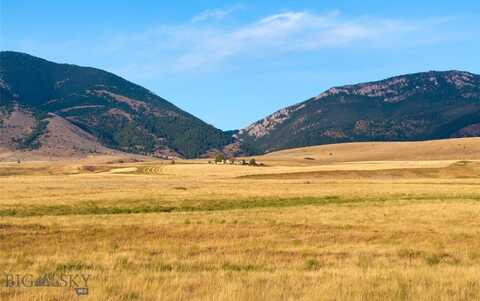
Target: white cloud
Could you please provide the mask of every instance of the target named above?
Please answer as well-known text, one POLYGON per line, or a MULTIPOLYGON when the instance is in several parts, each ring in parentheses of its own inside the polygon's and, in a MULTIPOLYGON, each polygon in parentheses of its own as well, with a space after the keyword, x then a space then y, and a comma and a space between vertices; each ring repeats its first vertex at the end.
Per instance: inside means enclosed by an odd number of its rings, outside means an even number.
POLYGON ((241 10, 244 8, 242 5, 237 5, 226 8, 222 8, 210 9, 206 10, 195 16, 191 19, 191 22, 195 23, 197 22, 201 22, 213 19, 216 20, 221 20, 223 19, 234 12, 241 10))
POLYGON ((227 27, 223 24, 207 21, 212 18, 223 18, 228 12, 219 10, 209 10, 195 17, 191 22, 175 25, 162 25, 142 32, 109 38, 107 42, 99 43, 98 50, 109 56, 129 54, 130 60, 133 64, 127 64, 119 70, 122 74, 136 78, 141 74, 146 77, 152 77, 161 73, 170 72, 203 70, 220 65, 229 60, 247 60, 252 58, 277 56, 288 53, 301 53, 329 48, 368 47, 381 48, 410 46, 430 40, 434 41, 433 37, 442 35, 438 26, 453 20, 449 18, 434 18, 417 21, 394 19, 386 19, 366 17, 348 18, 335 11, 323 14, 317 14, 306 11, 285 11, 235 26, 227 27))
MULTIPOLYGON (((366 18, 367 17, 352 19, 344 18, 336 11, 325 14, 318 14, 302 11, 298 12, 290 11, 265 17, 251 23, 228 29, 205 27, 201 38, 197 35, 186 36, 181 53, 177 59, 177 68, 182 70, 215 64, 227 59, 237 56, 262 55, 269 55, 281 53, 319 50, 323 48, 342 47, 347 47, 354 44, 375 47, 382 47, 382 45, 399 45, 410 40, 415 40, 421 32, 430 29, 435 23, 448 21, 442 19, 428 20, 418 22, 388 19, 366 18)), ((178 28, 177 36, 184 36, 186 28, 178 28)))

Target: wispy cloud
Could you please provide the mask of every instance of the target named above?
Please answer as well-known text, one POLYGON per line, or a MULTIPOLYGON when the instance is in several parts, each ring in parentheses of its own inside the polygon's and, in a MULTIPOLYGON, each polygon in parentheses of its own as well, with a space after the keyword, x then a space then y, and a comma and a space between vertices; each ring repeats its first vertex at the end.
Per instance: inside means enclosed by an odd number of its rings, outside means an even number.
POLYGON ((348 18, 335 11, 324 14, 317 14, 305 11, 288 11, 271 15, 249 23, 226 29, 213 25, 206 24, 202 27, 184 25, 160 29, 158 34, 163 35, 168 31, 168 40, 173 41, 178 48, 178 55, 174 58, 176 70, 186 70, 215 65, 231 58, 271 55, 293 52, 315 51, 324 48, 337 48, 363 45, 365 47, 398 47, 424 39, 440 24, 450 22, 451 18, 436 18, 418 21, 362 17, 358 18, 348 18))
POLYGON ((206 21, 212 19, 217 20, 221 20, 228 16, 229 15, 237 11, 244 9, 243 5, 238 4, 238 5, 231 6, 226 8, 222 8, 210 9, 204 11, 193 17, 191 20, 193 23, 206 21))
MULTIPOLYGON (((416 46, 422 43, 442 43, 445 35, 441 28, 456 20, 448 17, 440 17, 418 20, 367 17, 347 17, 336 11, 320 14, 308 11, 286 11, 262 17, 250 22, 231 25, 213 21, 224 18, 242 6, 234 6, 229 8, 208 10, 181 24, 165 25, 158 25, 140 32, 128 33, 116 33, 91 42, 84 52, 110 62, 111 70, 133 79, 152 78, 164 73, 206 70, 216 68, 229 61, 246 62, 253 59, 276 56, 292 53, 300 54, 324 49, 393 48, 416 46)), ((66 53, 71 52, 53 43, 42 43, 43 47, 50 47, 52 51, 62 51, 66 53)), ((76 46, 75 51, 79 52, 81 47, 76 46)), ((47 48, 40 52, 48 53, 47 48)))

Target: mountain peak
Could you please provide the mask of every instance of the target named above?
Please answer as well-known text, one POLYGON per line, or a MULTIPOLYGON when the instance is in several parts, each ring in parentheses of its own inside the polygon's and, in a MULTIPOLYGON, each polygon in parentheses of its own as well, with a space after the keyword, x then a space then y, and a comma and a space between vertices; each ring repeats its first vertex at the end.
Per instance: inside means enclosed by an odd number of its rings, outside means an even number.
MULTIPOLYGON (((413 95, 434 91, 439 89, 439 87, 447 88, 462 89, 468 87, 472 87, 477 90, 480 80, 480 76, 464 71, 450 70, 452 71, 434 71, 396 76, 384 80, 353 85, 348 85, 332 88, 322 93, 313 99, 318 100, 326 97, 339 94, 373 97, 383 98, 385 102, 393 103, 402 101, 413 95)), ((465 96, 471 91, 465 91, 465 96)))
POLYGON ((420 73, 401 75, 378 81, 334 87, 306 101, 280 110, 251 125, 239 133, 239 137, 261 152, 292 147, 343 142, 388 140, 421 140, 476 135, 480 136, 480 76, 475 74, 463 71, 452 70, 450 71, 432 71, 420 73))

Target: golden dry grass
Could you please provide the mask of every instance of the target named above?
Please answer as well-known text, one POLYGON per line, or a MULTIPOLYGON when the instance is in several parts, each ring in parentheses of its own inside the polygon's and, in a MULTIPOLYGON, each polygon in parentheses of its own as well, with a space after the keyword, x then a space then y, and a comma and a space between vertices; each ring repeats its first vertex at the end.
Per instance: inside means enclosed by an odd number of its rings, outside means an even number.
POLYGON ((415 142, 378 142, 348 143, 316 146, 280 151, 265 155, 262 159, 273 164, 300 165, 316 165, 320 163, 364 161, 419 161, 424 160, 428 161, 435 160, 469 160, 473 159, 480 160, 480 138, 460 138, 458 139, 451 139, 427 141, 415 142))
POLYGON ((452 157, 435 160, 376 161, 372 155, 368 162, 331 162, 326 165, 316 160, 307 164, 292 164, 292 157, 277 161, 268 161, 267 156, 259 158, 267 167, 209 165, 203 160, 170 163, 159 161, 124 163, 102 161, 3 163, 0 168, 0 266, 4 273, 29 273, 37 276, 46 273, 90 274, 89 295, 77 297, 71 288, 6 288, 1 278, 0 300, 179 300, 479 300, 480 295, 480 170, 478 161, 459 161, 452 157))

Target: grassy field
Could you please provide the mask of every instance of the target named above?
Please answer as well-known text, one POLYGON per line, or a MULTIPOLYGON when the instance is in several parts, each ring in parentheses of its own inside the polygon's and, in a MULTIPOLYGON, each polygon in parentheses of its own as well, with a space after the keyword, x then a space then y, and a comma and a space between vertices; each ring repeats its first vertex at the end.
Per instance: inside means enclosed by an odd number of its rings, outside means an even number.
MULTIPOLYGON (((277 153, 257 158, 265 167, 210 165, 201 160, 170 162, 157 161, 121 163, 117 160, 88 159, 74 161, 15 163, 0 163, 0 267, 3 272, 0 290, 0 300, 480 300, 480 169, 479 152, 471 151, 460 157, 456 140, 450 156, 444 148, 442 156, 429 160, 416 154, 409 157, 404 154, 405 145, 400 146, 398 159, 393 155, 388 156, 384 146, 377 154, 362 155, 362 159, 345 162, 342 158, 352 156, 344 146, 330 146, 329 150, 312 148, 277 153), (54 275, 88 275, 88 296, 77 296, 73 288, 46 287, 5 288, 6 278, 9 274, 54 275)), ((468 149, 479 148, 479 140, 468 140, 468 149)))

